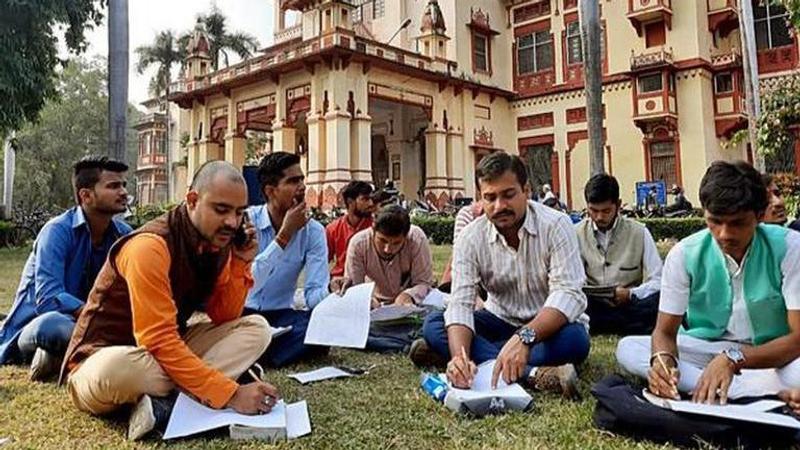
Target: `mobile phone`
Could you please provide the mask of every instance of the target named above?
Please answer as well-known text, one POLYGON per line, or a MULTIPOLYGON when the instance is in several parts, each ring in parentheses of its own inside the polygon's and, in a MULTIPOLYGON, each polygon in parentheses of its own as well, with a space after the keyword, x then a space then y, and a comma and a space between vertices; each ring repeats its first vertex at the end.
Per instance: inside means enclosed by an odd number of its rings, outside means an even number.
POLYGON ((249 222, 249 218, 247 212, 244 212, 242 221, 233 238, 233 244, 238 247, 244 247, 248 243, 249 239, 245 230, 245 224, 249 222))

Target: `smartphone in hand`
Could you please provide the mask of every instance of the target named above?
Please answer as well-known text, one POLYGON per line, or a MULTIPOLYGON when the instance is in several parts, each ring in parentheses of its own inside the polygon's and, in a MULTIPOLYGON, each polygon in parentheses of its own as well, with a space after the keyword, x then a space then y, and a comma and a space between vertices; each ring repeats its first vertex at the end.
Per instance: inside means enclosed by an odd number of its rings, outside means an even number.
POLYGON ((250 222, 247 212, 244 212, 242 221, 239 227, 236 231, 233 240, 233 244, 237 247, 241 248, 246 246, 248 244, 249 240, 247 233, 245 231, 245 225, 250 222))

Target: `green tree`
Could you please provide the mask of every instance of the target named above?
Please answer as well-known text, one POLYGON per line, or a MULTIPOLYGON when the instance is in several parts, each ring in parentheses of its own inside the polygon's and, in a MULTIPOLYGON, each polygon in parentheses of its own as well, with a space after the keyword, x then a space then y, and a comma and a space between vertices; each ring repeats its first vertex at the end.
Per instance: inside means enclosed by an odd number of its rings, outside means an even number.
MULTIPOLYGON (((25 125, 17 134, 16 176, 14 184, 15 194, 15 207, 29 208, 35 206, 65 208, 74 205, 71 183, 71 164, 86 154, 106 154, 108 146, 108 91, 106 61, 100 58, 89 61, 79 58, 69 63, 62 72, 55 87, 58 99, 48 100, 41 112, 39 122, 25 125)), ((135 130, 128 128, 127 161, 137 161, 137 140, 135 130)), ((130 104, 128 114, 133 124, 141 116, 130 104)), ((130 192, 134 192, 133 179, 133 166, 128 175, 130 192)))
POLYGON ((168 88, 172 80, 172 70, 175 65, 181 65, 186 55, 186 51, 185 47, 180 46, 178 39, 171 30, 158 32, 152 44, 138 47, 135 51, 137 58, 136 70, 139 74, 143 74, 146 70, 152 67, 156 67, 156 72, 151 81, 149 87, 150 92, 154 97, 169 96, 168 88))
POLYGON ((789 13, 789 20, 796 29, 800 30, 800 0, 773 0, 777 3, 785 7, 789 13))
POLYGON ((46 102, 57 94, 56 83, 58 65, 61 61, 58 56, 57 37, 59 27, 65 27, 65 40, 67 48, 75 55, 86 50, 85 30, 101 23, 105 0, 0 0, 0 87, 0 136, 19 128, 26 122, 35 121, 46 102))
MULTIPOLYGON (((198 15, 198 20, 204 23, 208 35, 213 69, 218 70, 221 56, 223 58, 226 68, 229 64, 229 51, 234 53, 243 59, 249 58, 254 52, 258 50, 258 40, 252 35, 242 32, 232 32, 228 31, 227 18, 216 6, 212 6, 210 13, 198 15)), ((181 40, 184 49, 188 41, 188 35, 181 40)))

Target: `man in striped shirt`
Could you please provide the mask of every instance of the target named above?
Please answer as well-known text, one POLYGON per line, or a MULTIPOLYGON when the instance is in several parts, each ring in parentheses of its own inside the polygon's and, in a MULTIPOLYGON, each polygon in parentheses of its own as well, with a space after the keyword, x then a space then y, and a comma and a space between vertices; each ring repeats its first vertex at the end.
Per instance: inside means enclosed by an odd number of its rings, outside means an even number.
POLYGON ((587 301, 582 289, 585 279, 575 231, 568 216, 531 201, 525 166, 519 157, 498 152, 483 159, 476 170, 476 179, 486 213, 465 228, 454 247, 452 293, 446 311, 429 315, 423 328, 424 339, 431 350, 449 360, 446 374, 456 387, 469 388, 476 372, 476 364, 496 358, 492 382, 495 386, 501 377, 507 383, 522 381, 537 389, 554 390, 572 398, 576 393, 576 373, 572 364, 582 362, 589 353, 588 318, 584 313, 587 301), (478 283, 486 288, 488 295, 484 310, 473 311, 478 283))

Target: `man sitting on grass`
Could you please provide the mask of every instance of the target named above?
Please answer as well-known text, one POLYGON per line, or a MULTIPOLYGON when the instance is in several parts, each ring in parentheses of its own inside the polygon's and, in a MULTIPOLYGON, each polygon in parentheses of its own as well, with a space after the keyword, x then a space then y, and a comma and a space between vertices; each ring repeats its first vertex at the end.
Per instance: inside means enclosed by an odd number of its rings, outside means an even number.
POLYGON ((346 214, 328 224, 325 229, 327 241, 329 262, 335 262, 331 272, 331 277, 342 277, 344 274, 347 250, 350 241, 355 234, 363 230, 369 229, 373 223, 373 215, 376 208, 372 197, 373 189, 369 183, 362 181, 352 181, 344 187, 341 194, 346 208, 346 214))
POLYGON ((254 285, 247 298, 245 314, 258 314, 266 318, 273 327, 292 327, 288 332, 275 338, 274 344, 258 359, 262 364, 271 367, 281 367, 311 356, 327 353, 327 347, 305 345, 304 340, 311 314, 311 310, 327 296, 329 279, 327 247, 323 225, 307 216, 304 178, 298 155, 282 152, 275 152, 264 157, 259 165, 258 176, 261 189, 268 202, 264 205, 251 207, 248 212, 257 231, 259 240, 259 251, 253 263, 254 285), (295 309, 295 294, 300 275, 303 270, 305 275, 303 295, 307 309, 295 309))
POLYGON ((128 438, 134 440, 142 437, 155 427, 165 427, 175 396, 171 395, 177 387, 213 408, 231 408, 240 413, 253 414, 269 411, 277 398, 276 388, 259 380, 241 386, 237 380, 266 348, 270 340, 269 324, 258 315, 240 318, 248 289, 252 286, 250 266, 258 247, 254 229, 248 225, 243 230, 247 237, 241 244, 231 245, 247 205, 247 191, 244 179, 235 167, 226 162, 214 161, 203 165, 195 175, 185 202, 117 242, 112 248, 78 321, 67 351, 61 381, 66 377, 67 392, 78 409, 94 414, 107 414, 126 404, 136 404, 129 421, 128 438), (210 319, 188 324, 189 318, 196 312, 205 312, 210 319))
MULTIPOLYGON (((471 385, 477 364, 496 358, 493 383, 500 377, 509 383, 521 380, 538 389, 554 390, 570 397, 576 395, 576 374, 573 364, 582 362, 589 354, 588 319, 585 314, 586 298, 582 291, 585 280, 576 234, 570 218, 531 200, 526 170, 521 158, 498 151, 480 161, 475 176, 486 213, 467 226, 454 244, 452 293, 446 311, 430 313, 423 327, 425 342, 434 352, 448 360, 446 376, 457 387, 466 388, 471 385), (484 309, 474 311, 474 305, 479 284, 485 287, 488 297, 484 309)), ((419 349, 413 354, 415 363, 424 364, 433 358, 423 357, 428 353, 419 349)))
POLYGON ((694 401, 713 403, 718 400, 724 404, 728 398, 754 397, 775 394, 782 389, 800 387, 800 234, 773 225, 759 224, 767 207, 767 191, 759 173, 747 163, 717 161, 710 166, 701 182, 700 199, 704 209, 707 228, 681 241, 670 252, 664 264, 658 319, 652 336, 626 337, 619 342, 616 353, 618 362, 626 371, 648 379, 649 389, 656 395, 673 398, 680 393, 691 393, 694 401))
POLYGON ((125 164, 105 157, 89 156, 83 158, 74 165, 72 180, 77 206, 50 220, 40 231, 25 265, 10 315, 0 328, 0 364, 15 362, 31 362, 29 378, 34 381, 43 381, 56 376, 75 324, 97 275, 100 270, 113 243, 120 237, 129 233, 132 228, 123 221, 114 219, 114 215, 126 211, 127 197, 125 174, 128 168, 125 164))
POLYGON ((587 280, 588 313, 593 334, 617 334, 621 335, 644 334, 652 332, 658 311, 662 264, 654 239, 646 227, 619 214, 621 206, 618 181, 612 176, 607 174, 596 174, 585 185, 585 197, 589 216, 577 225, 578 240, 587 280), (593 288, 608 289, 609 292, 592 292, 593 288))

